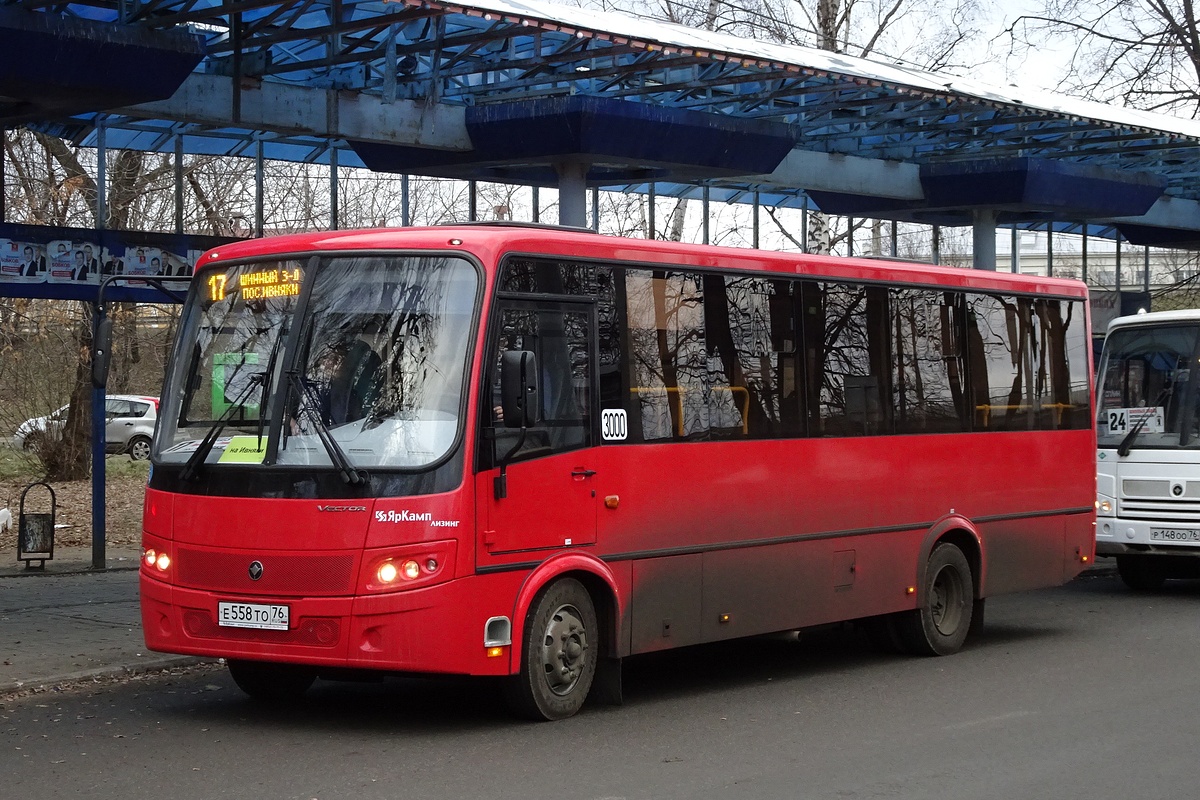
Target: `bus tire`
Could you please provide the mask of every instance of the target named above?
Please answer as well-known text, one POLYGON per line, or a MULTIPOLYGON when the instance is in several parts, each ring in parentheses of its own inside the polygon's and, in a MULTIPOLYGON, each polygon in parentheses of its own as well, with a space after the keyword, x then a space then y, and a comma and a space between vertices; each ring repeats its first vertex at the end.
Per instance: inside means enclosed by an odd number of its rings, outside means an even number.
POLYGON ((296 700, 302 697, 315 681, 315 672, 305 667, 294 665, 231 659, 226 663, 230 673, 237 686, 253 699, 271 703, 296 700))
POLYGON ((1120 555, 1116 557, 1118 573, 1123 583, 1129 588, 1136 591, 1157 591, 1163 587, 1166 577, 1166 570, 1156 561, 1154 556, 1134 555, 1120 555))
POLYGON ((943 656, 953 654, 961 648, 971 629, 974 604, 973 580, 969 564, 961 550, 953 544, 942 543, 935 546, 930 555, 926 571, 923 604, 915 610, 902 613, 897 620, 897 632, 907 651, 916 655, 943 656))
POLYGON ((539 721, 559 720, 572 716, 581 708, 589 692, 597 667, 599 632, 594 604, 586 588, 574 578, 562 578, 543 588, 534 601, 526 617, 520 670, 506 682, 506 699, 511 710, 520 716, 539 721))

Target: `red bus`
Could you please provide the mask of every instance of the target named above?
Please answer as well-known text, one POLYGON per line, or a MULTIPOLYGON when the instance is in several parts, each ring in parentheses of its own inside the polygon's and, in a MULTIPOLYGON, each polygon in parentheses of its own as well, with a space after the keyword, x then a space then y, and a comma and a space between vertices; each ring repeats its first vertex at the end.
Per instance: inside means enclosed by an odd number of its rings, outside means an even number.
POLYGON ((1095 454, 1086 289, 1080 282, 958 269, 636 240, 534 226, 465 225, 439 228, 321 233, 244 242, 209 252, 199 261, 168 370, 145 505, 141 595, 146 644, 153 650, 225 658, 237 684, 251 695, 276 699, 303 693, 315 680, 409 674, 501 675, 513 708, 536 719, 562 719, 592 700, 619 700, 621 658, 650 651, 857 619, 878 643, 918 654, 953 654, 982 622, 986 596, 1062 584, 1084 568, 1094 550, 1095 454))

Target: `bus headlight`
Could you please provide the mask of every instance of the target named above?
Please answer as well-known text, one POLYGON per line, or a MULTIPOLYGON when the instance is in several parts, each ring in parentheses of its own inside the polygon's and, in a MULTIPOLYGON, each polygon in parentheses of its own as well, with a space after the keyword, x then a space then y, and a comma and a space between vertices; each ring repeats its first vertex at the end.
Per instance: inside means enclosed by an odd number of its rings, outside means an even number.
POLYGON ((359 585, 362 593, 392 592, 427 586, 450 580, 453 570, 448 567, 453 564, 457 541, 447 540, 369 551, 364 558, 359 585))
POLYGON ((1096 510, 1098 516, 1115 516, 1115 504, 1110 497, 1099 496, 1095 504, 1096 510))

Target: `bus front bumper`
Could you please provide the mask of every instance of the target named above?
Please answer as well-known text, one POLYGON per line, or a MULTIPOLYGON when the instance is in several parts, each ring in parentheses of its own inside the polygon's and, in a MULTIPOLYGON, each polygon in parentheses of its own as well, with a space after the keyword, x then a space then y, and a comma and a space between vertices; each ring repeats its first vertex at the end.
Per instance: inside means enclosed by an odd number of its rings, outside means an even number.
POLYGON ((355 670, 474 675, 507 675, 511 670, 509 646, 498 654, 484 646, 484 632, 488 618, 511 613, 511 601, 517 588, 505 585, 504 576, 472 576, 421 589, 366 596, 283 598, 239 597, 174 586, 149 578, 143 573, 140 579, 142 625, 147 647, 153 651, 201 656, 306 664, 355 670), (255 604, 282 604, 288 606, 288 630, 266 630, 218 625, 218 603, 228 601, 255 604), (500 597, 508 596, 508 608, 501 608, 500 597), (469 606, 461 607, 463 597, 472 598, 469 606))

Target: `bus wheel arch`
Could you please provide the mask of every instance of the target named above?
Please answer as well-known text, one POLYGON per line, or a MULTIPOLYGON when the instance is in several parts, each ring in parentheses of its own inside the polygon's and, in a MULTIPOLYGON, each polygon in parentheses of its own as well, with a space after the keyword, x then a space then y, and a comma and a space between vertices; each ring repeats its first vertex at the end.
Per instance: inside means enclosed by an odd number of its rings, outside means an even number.
POLYGON ((528 576, 518 595, 513 628, 510 667, 514 674, 509 676, 505 693, 509 706, 519 715, 537 720, 556 720, 574 715, 591 693, 604 702, 620 702, 620 661, 616 658, 619 605, 613 576, 604 563, 586 556, 566 557, 548 560, 528 576), (564 674, 560 677, 551 673, 559 667, 564 674))
POLYGON ((981 586, 983 557, 979 538, 973 528, 951 525, 931 536, 922 550, 923 557, 919 563, 917 584, 918 600, 917 609, 897 615, 894 620, 896 638, 903 649, 916 655, 949 655, 958 651, 969 636, 977 634, 982 627, 984 608, 981 586))

